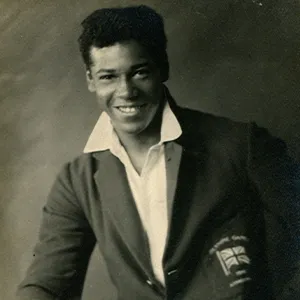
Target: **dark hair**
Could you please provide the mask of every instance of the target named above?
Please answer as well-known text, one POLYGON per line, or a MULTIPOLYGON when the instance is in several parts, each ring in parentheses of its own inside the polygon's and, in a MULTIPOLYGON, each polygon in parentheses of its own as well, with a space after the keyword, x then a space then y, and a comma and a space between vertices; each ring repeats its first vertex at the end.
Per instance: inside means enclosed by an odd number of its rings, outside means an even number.
POLYGON ((140 44, 145 47, 151 57, 161 70, 163 81, 166 81, 169 77, 169 65, 167 51, 167 40, 164 29, 164 23, 162 18, 156 11, 149 7, 144 5, 138 6, 131 6, 123 8, 107 8, 96 10, 81 22, 83 30, 78 40, 81 54, 84 62, 88 69, 91 64, 90 51, 91 45, 99 48, 109 46, 121 41, 135 40, 140 44))

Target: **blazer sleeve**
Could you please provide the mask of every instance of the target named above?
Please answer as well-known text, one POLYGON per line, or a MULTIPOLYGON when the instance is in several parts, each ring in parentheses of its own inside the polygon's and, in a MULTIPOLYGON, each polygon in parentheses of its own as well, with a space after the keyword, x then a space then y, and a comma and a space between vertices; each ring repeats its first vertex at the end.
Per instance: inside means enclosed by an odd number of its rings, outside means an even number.
POLYGON ((90 256, 95 244, 95 237, 86 219, 74 192, 71 179, 70 164, 66 164, 57 177, 53 185, 43 210, 42 223, 40 229, 39 238, 34 250, 34 258, 23 281, 19 286, 17 292, 17 299, 27 300, 80 299, 83 287, 84 280, 90 256))
POLYGON ((250 178, 259 194, 264 212, 265 232, 265 244, 266 256, 269 272, 271 276, 272 287, 274 299, 287 300, 300 299, 300 166, 288 155, 286 144, 280 139, 273 136, 265 129, 258 127, 255 123, 251 123, 249 127, 249 133, 248 170, 250 178))

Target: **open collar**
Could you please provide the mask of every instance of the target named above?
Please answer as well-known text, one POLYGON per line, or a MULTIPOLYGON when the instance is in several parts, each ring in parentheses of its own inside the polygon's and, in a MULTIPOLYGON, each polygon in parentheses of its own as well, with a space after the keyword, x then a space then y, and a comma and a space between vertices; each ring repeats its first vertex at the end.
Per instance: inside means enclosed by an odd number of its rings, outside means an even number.
MULTIPOLYGON (((102 112, 91 134, 83 151, 84 153, 88 153, 108 150, 112 149, 118 139, 114 129, 111 123, 110 118, 106 112, 102 112)), ((160 144, 178 139, 182 135, 182 130, 180 125, 175 115, 170 106, 168 101, 166 101, 163 111, 161 131, 161 135, 160 144)))

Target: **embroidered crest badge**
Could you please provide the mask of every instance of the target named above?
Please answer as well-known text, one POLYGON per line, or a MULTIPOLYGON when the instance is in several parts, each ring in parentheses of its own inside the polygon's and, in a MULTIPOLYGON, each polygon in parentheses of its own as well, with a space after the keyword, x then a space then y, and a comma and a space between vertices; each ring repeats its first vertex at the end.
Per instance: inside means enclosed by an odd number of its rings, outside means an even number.
POLYGON ((235 266, 239 266, 245 264, 250 264, 250 259, 247 255, 245 249, 245 247, 241 246, 235 246, 237 247, 227 248, 225 249, 220 251, 216 251, 216 254, 221 264, 223 270, 226 276, 230 276, 232 268, 235 266))
POLYGON ((217 242, 213 246, 209 251, 210 255, 217 257, 217 261, 219 262, 224 274, 228 279, 229 286, 232 287, 243 283, 251 280, 251 277, 249 277, 249 268, 251 264, 251 260, 246 250, 246 247, 249 240, 246 236, 242 235, 233 235, 224 237, 217 242))

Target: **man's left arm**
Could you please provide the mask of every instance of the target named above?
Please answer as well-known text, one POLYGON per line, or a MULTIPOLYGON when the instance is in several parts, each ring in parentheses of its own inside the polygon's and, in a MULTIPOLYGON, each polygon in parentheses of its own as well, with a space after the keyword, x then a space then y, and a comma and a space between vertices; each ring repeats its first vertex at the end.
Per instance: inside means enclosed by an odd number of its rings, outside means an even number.
POLYGON ((248 163, 248 172, 250 179, 257 190, 261 200, 264 211, 265 233, 265 243, 266 255, 268 262, 268 268, 271 276, 272 284, 272 289, 275 299, 285 300, 296 299, 300 299, 300 166, 288 155, 286 144, 280 139, 273 136, 265 129, 259 127, 254 123, 249 124, 248 163))

